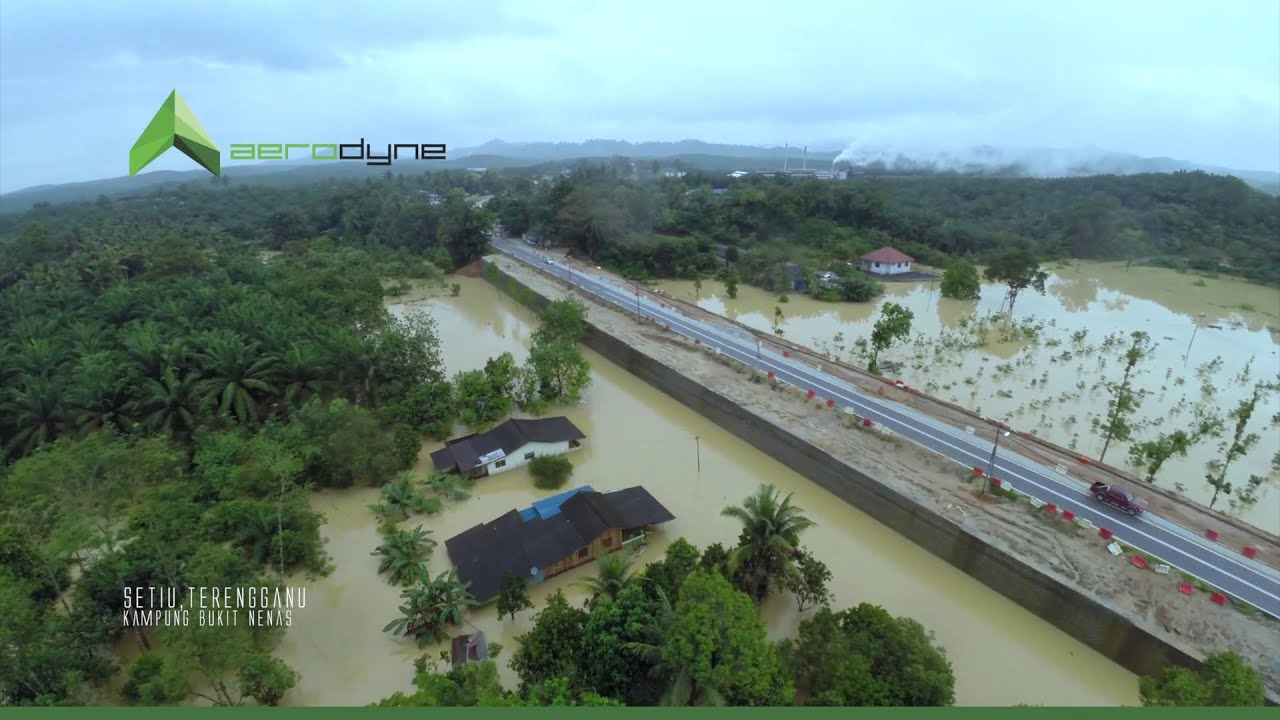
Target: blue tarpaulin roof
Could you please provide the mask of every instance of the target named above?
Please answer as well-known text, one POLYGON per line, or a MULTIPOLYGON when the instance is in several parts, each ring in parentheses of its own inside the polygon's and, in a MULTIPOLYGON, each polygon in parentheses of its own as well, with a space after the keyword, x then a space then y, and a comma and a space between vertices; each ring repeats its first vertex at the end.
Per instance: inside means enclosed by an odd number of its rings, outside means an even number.
POLYGON ((527 522, 537 517, 546 519, 559 514, 561 505, 571 497, 582 492, 595 492, 591 486, 582 486, 536 502, 530 507, 520 511, 520 517, 527 522))

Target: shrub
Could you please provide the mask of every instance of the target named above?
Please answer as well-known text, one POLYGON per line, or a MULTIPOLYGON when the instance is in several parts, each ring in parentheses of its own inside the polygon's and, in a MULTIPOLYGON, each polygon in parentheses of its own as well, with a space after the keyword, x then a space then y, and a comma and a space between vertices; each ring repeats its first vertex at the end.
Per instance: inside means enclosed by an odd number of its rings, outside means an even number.
POLYGON ((557 489, 564 485, 570 477, 573 471, 573 466, 570 460, 562 455, 547 455, 536 457, 529 463, 530 471, 534 478, 534 485, 541 489, 557 489))

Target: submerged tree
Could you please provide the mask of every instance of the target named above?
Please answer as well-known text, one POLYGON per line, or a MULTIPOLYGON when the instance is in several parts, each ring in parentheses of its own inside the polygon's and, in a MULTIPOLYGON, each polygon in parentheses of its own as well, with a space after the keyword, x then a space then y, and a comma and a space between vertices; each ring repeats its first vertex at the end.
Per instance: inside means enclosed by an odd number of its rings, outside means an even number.
POLYGON ((941 296, 964 300, 979 300, 981 287, 979 275, 975 266, 965 261, 958 261, 947 267, 940 281, 941 296))
POLYGON ((1225 707, 1264 706, 1265 690, 1262 680, 1254 669, 1245 664, 1242 657, 1229 651, 1208 656, 1199 672, 1182 667, 1166 667, 1159 675, 1140 678, 1140 695, 1144 706, 1225 707))
POLYGON ((1095 419, 1093 423, 1094 430, 1103 435, 1104 443, 1099 457, 1100 461, 1104 460, 1112 440, 1127 441, 1132 435, 1133 427, 1131 418, 1141 405, 1142 391, 1133 389, 1132 382, 1136 367, 1149 356, 1153 349, 1149 335, 1141 331, 1131 332, 1131 343, 1124 355, 1125 363, 1122 379, 1118 382, 1108 382, 1106 385, 1111 397, 1105 419, 1095 419))
POLYGON ((385 537, 382 543, 371 554, 380 558, 378 574, 389 573, 388 581, 395 585, 405 585, 414 581, 426 567, 427 562, 438 543, 431 537, 431 531, 425 530, 420 524, 411 531, 396 529, 385 537))
POLYGON ((514 621, 515 614, 523 610, 532 608, 533 604, 529 597, 526 580, 509 573, 503 573, 500 592, 497 602, 498 617, 509 616, 514 621))
POLYGON ((419 574, 416 585, 402 592, 401 617, 394 619, 384 627, 384 632, 414 637, 420 647, 448 639, 448 626, 461 624, 463 612, 477 604, 465 585, 458 580, 456 570, 451 570, 433 579, 424 571, 419 574))
POLYGON ((908 336, 911 328, 911 323, 914 317, 913 312, 896 303, 888 302, 883 306, 880 318, 874 324, 870 339, 871 355, 867 370, 873 373, 879 373, 878 357, 881 352, 886 350, 896 342, 908 336))
POLYGON ((1045 290, 1045 284, 1048 274, 1040 270, 1040 261, 1028 250, 1011 250, 996 256, 985 269, 985 276, 987 280, 1007 285, 1007 304, 1011 315, 1018 295, 1029 287, 1042 294, 1045 290))
MULTIPOLYGON (((1249 452, 1259 439, 1258 433, 1248 432, 1248 427, 1258 403, 1276 389, 1277 385, 1267 382, 1258 382, 1250 396, 1244 399, 1227 416, 1228 421, 1234 421, 1234 429, 1231 439, 1220 448, 1224 453, 1223 457, 1209 462, 1206 466, 1206 480, 1214 491, 1210 501, 1211 509, 1220 495, 1231 495, 1235 489, 1227 477, 1228 471, 1233 462, 1249 452)), ((1233 505, 1240 507, 1246 507, 1255 503, 1257 499, 1256 491, 1265 480, 1255 475, 1248 481, 1245 492, 1239 493, 1233 505)))
POLYGON ((801 548, 797 551, 795 563, 797 572, 785 578, 783 584, 796 598, 798 611, 802 612, 809 607, 828 604, 835 598, 828 586, 832 578, 832 573, 826 565, 816 558, 806 548, 801 548))
POLYGON ((1177 430, 1159 435, 1156 439, 1135 444, 1129 448, 1129 455, 1133 463, 1143 468, 1146 481, 1154 483, 1158 473, 1166 461, 1175 456, 1185 457, 1189 449, 1208 437, 1217 437, 1223 429, 1223 422, 1221 418, 1204 413, 1199 413, 1192 431, 1177 430))
POLYGON ((763 601, 769 591, 771 582, 781 582, 798 572, 796 564, 800 533, 813 526, 813 522, 805 517, 801 509, 791 504, 791 494, 780 498, 778 489, 771 485, 762 485, 755 494, 747 498, 741 506, 733 506, 723 509, 722 515, 738 519, 743 526, 738 545, 729 553, 728 568, 731 575, 740 581, 742 589, 758 602, 763 601))

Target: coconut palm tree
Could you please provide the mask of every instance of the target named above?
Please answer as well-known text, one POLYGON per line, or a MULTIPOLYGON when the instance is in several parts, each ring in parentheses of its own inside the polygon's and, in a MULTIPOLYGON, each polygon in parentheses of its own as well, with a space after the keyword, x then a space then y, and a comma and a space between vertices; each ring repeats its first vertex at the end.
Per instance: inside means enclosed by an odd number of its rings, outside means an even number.
POLYGON ((767 596, 771 582, 794 574, 796 570, 794 562, 799 545, 799 534, 814 524, 802 514, 802 510, 791 504, 791 493, 781 499, 776 486, 762 484, 755 494, 747 498, 741 506, 731 506, 722 510, 722 515, 740 520, 743 526, 738 546, 729 553, 728 568, 732 576, 738 579, 744 591, 760 602, 767 596))
POLYGON ((581 586, 590 593, 593 599, 606 598, 611 601, 615 599, 622 590, 637 581, 637 577, 630 572, 632 562, 621 553, 615 552, 602 555, 597 559, 597 576, 582 582, 581 586))
POLYGON ((384 541, 370 554, 380 557, 379 574, 390 573, 389 581, 396 585, 405 585, 414 581, 425 568, 428 559, 438 543, 431 535, 431 531, 425 529, 420 525, 411 531, 397 530, 384 537, 384 541))

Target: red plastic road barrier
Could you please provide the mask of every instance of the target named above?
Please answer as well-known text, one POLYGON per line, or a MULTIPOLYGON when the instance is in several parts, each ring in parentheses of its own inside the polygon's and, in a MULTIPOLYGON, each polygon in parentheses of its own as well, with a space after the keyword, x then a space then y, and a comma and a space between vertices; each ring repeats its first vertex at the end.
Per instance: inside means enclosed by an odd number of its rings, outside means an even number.
POLYGON ((1082 456, 1078 458, 1080 463, 1086 465, 1091 465, 1092 461, 1088 458, 1082 456))
POLYGON ((701 343, 700 339, 695 338, 695 345, 700 345, 701 343))
POLYGON ((1227 600, 1226 596, 1221 593, 1216 592, 1211 595, 1211 600, 1217 604, 1221 605, 1225 605, 1227 600))
POLYGON ((1112 539, 1113 535, 1112 531, 1106 528, 1101 528, 1098 535, 1104 539, 1112 539))
POLYGON ((1254 547, 1247 546, 1243 548, 1243 553, 1247 558, 1252 558, 1256 557, 1257 553, 1257 549, 1254 547))
POLYGON ((1178 585, 1178 589, 1182 594, 1189 595, 1193 593, 1194 589, 1191 583, 1187 582, 1183 582, 1178 585))
POLYGON ((1057 514, 1058 509, 1056 505, 1051 503, 1045 506, 1046 511, 1051 514, 1057 514))
POLYGON ((829 408, 833 408, 835 407, 835 403, 834 399, 828 399, 826 405, 829 408))
POLYGON ((884 390, 883 386, 877 388, 877 394, 881 396, 885 395, 884 394, 884 390))
POLYGON ((671 329, 671 328, 670 324, 666 324, 668 325, 665 325, 665 330, 670 331, 671 329))
POLYGON ((1030 432, 1025 432, 1021 433, 1024 438, 1030 439, 1034 437, 1032 433, 1030 432))
POLYGON ((1076 516, 1070 511, 1063 511, 1061 515, 1062 519, 1068 521, 1074 521, 1076 516))
POLYGON ((816 395, 815 391, 813 390, 808 390, 807 393, 807 398, 809 399, 813 399, 816 395))
POLYGON ((990 483, 992 487, 1000 487, 1002 484, 1002 480, 998 478, 992 477, 990 479, 990 483))
POLYGON ((974 466, 973 471, 974 476, 980 476, 984 475, 984 470, 980 467, 974 466))
POLYGON ((1140 569, 1144 569, 1148 567, 1148 563, 1144 557, 1140 555, 1133 555, 1130 560, 1131 564, 1140 569))
POLYGON ((1220 535, 1217 532, 1211 529, 1205 529, 1205 536, 1212 541, 1216 541, 1220 535))
POLYGON ((864 418, 863 421, 863 425, 866 427, 870 427, 873 425, 873 421, 869 418, 864 418))
POLYGON ((772 371, 768 371, 767 376, 770 380, 774 378, 774 372, 772 371))
POLYGON ((790 352, 788 351, 784 351, 783 354, 785 358, 789 358, 790 356, 790 352))

